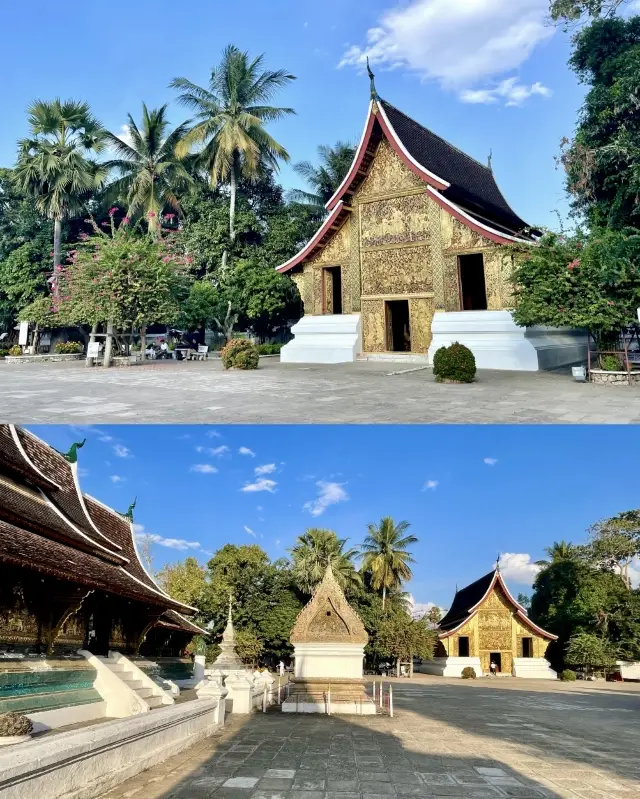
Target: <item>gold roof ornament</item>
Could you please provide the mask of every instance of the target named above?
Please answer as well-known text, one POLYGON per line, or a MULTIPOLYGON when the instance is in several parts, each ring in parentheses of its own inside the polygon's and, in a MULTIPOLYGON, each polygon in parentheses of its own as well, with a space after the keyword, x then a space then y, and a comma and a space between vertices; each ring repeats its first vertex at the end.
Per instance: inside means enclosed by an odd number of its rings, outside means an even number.
POLYGON ((337 581, 329 563, 322 580, 316 588, 311 599, 298 615, 290 636, 291 644, 308 643, 332 643, 336 642, 366 644, 369 638, 363 623, 358 615, 348 603, 337 581))

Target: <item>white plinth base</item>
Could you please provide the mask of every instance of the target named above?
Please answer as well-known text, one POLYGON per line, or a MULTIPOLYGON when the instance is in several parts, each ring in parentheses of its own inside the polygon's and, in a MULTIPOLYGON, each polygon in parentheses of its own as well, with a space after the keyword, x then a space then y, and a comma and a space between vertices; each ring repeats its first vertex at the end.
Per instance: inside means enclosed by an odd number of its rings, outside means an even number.
MULTIPOLYGON (((370 699, 366 702, 331 702, 329 709, 330 715, 376 715, 376 706, 370 699)), ((284 701, 281 706, 282 713, 316 713, 327 714, 327 704, 323 702, 301 701, 297 702, 293 699, 289 699, 284 701)))
POLYGON ((515 677, 536 679, 549 679, 556 680, 557 674, 550 666, 548 662, 545 658, 513 658, 513 674, 515 677))
POLYGON ((280 360, 284 363, 339 363, 354 362, 362 349, 360 314, 343 315, 332 315, 304 316, 292 329, 295 338, 281 349, 280 360))
POLYGON ((640 681, 640 662, 635 662, 617 661, 620 671, 623 680, 640 681))
POLYGON ((420 665, 415 667, 415 670, 424 673, 447 677, 462 677, 462 670, 466 667, 472 667, 475 671, 477 677, 482 677, 483 673, 481 663, 479 657, 451 657, 437 657, 425 662, 420 665))
POLYGON ((475 356, 477 368, 482 369, 533 371, 547 370, 587 361, 587 337, 583 331, 567 329, 539 327, 523 328, 516 325, 509 311, 465 311, 461 312, 436 312, 432 322, 432 339, 428 354, 431 364, 435 353, 441 346, 449 346, 456 341, 468 347, 475 356))

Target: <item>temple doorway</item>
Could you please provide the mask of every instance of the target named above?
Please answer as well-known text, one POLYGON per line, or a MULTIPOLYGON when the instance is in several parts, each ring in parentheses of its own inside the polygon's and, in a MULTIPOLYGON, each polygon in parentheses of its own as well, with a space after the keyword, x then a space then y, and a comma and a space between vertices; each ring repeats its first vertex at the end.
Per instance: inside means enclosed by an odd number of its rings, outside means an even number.
POLYGON ((522 657, 527 658, 533 658, 533 637, 526 637, 522 639, 522 657))
POLYGON ((501 652, 491 652, 490 655, 489 662, 496 662, 496 673, 500 673, 502 671, 501 652))
POLYGON ((342 293, 341 270, 341 266, 334 266, 323 269, 324 287, 324 313, 329 314, 342 314, 342 293))
POLYGON ((408 300, 394 300, 385 302, 386 321, 387 339, 386 346, 387 351, 398 352, 411 352, 411 346, 410 315, 408 300))
POLYGON ((459 657, 469 657, 469 636, 461 636, 458 640, 458 649, 459 649, 458 653, 459 657))
POLYGON ((458 263, 460 290, 460 300, 462 310, 487 310, 487 302, 483 255, 481 253, 458 256, 458 263))

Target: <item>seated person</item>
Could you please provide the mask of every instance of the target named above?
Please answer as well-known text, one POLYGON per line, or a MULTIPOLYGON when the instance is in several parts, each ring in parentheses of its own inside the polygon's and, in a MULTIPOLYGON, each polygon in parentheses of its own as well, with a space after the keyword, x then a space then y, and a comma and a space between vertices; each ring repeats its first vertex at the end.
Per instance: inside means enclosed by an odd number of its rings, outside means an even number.
POLYGON ((164 338, 160 339, 159 350, 156 357, 159 358, 171 358, 171 354, 168 348, 168 345, 164 338))

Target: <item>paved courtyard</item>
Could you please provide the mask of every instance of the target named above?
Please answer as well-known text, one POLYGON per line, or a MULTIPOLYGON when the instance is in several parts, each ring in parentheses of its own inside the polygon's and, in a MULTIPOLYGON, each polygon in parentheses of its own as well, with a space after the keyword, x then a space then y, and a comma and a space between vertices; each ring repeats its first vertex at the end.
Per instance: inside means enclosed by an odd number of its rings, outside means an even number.
POLYGON ((537 684, 532 681, 490 679, 468 682, 425 678, 394 684, 395 715, 367 717, 285 716, 276 710, 247 717, 230 717, 224 731, 128 781, 104 795, 103 799, 386 799, 427 797, 551 799, 637 799, 640 795, 640 686, 613 685, 597 691, 584 685, 537 684))
POLYGON ((533 423, 640 423, 640 387, 606 387, 575 383, 568 373, 479 372, 477 381, 470 385, 437 385, 430 370, 416 370, 415 364, 372 361, 330 366, 280 364, 278 358, 262 359, 259 371, 224 371, 218 359, 195 363, 161 362, 132 368, 86 369, 82 363, 11 365, 0 362, 0 421, 22 423, 312 423, 533 423))

